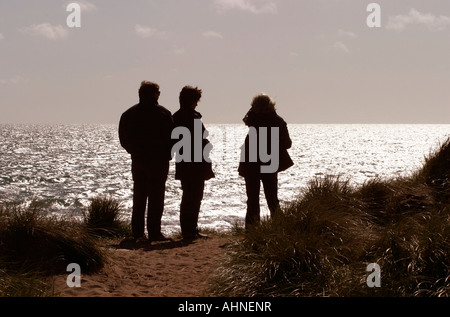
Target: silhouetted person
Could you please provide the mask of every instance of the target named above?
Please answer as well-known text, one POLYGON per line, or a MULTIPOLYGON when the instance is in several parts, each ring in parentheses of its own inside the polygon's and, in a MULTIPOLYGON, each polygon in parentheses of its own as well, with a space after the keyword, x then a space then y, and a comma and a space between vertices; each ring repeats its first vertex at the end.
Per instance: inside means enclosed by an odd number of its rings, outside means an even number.
POLYGON ((249 127, 249 132, 242 147, 241 160, 238 171, 240 176, 245 178, 247 198, 247 211, 245 221, 246 228, 252 225, 260 222, 260 183, 263 183, 265 197, 272 217, 276 216, 280 209, 278 195, 278 173, 287 169, 294 164, 287 150, 291 147, 292 143, 289 134, 286 122, 276 113, 275 102, 268 96, 264 94, 255 96, 252 102, 251 108, 243 119, 244 123, 249 127), (272 154, 270 163, 265 159, 261 160, 261 154, 272 154), (278 137, 276 137, 276 129, 278 132, 278 137), (266 145, 262 147, 259 145, 266 145))
POLYGON ((173 128, 173 121, 170 111, 158 104, 160 93, 158 84, 144 81, 139 90, 139 103, 130 108, 122 114, 119 126, 119 133, 120 143, 127 152, 131 154, 132 164, 132 175, 134 183, 133 195, 132 228, 134 239, 144 238, 145 211, 148 203, 147 226, 148 238, 153 241, 161 241, 166 239, 161 232, 161 220, 164 208, 165 188, 171 157, 171 132, 173 128))
POLYGON ((180 208, 180 223, 183 239, 190 240, 205 236, 199 233, 197 225, 200 208, 204 190, 205 180, 215 177, 209 157, 209 153, 210 148, 205 150, 205 146, 212 147, 209 141, 203 137, 207 132, 201 120, 202 115, 195 110, 202 95, 202 90, 189 86, 185 86, 180 93, 179 97, 180 105, 180 109, 173 114, 175 128, 187 128, 191 137, 187 140, 180 136, 175 142, 184 139, 189 146, 182 148, 179 153, 184 155, 182 162, 177 158, 175 174, 175 178, 181 181, 182 192, 182 198, 180 208))

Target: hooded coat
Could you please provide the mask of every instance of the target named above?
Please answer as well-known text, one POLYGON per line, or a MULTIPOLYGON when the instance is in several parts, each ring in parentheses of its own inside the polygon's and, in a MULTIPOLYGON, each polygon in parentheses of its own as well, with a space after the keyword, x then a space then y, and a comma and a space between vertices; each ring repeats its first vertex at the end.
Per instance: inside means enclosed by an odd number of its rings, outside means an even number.
POLYGON ((266 144, 267 154, 272 153, 272 146, 278 146, 279 159, 278 167, 274 173, 278 173, 286 170, 294 165, 294 164, 287 150, 293 145, 288 131, 287 124, 275 111, 268 113, 256 113, 251 109, 246 115, 243 120, 246 125, 251 128, 252 126, 256 131, 256 143, 250 148, 250 134, 247 134, 245 141, 241 149, 241 161, 238 170, 240 176, 247 177, 258 177, 261 173, 261 166, 270 165, 270 162, 262 162, 260 158, 260 146, 261 132, 260 128, 266 128, 267 132, 266 144), (271 137, 272 129, 270 128, 278 128, 279 134, 279 139, 271 145, 271 137), (250 159, 250 149, 257 150, 256 161, 250 159))

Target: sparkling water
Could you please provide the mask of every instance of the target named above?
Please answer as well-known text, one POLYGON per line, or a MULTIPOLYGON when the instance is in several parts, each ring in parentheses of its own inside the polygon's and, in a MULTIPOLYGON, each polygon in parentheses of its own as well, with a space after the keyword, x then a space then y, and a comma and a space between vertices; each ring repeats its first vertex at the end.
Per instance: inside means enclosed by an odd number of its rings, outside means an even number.
MULTIPOLYGON (((131 158, 120 145, 116 125, 0 125, 1 138, 0 149, 0 201, 27 203, 34 199, 40 201, 53 212, 79 214, 88 204, 90 198, 105 194, 121 200, 123 204, 124 216, 130 219, 132 203, 131 158)), ((282 203, 294 199, 310 179, 327 175, 339 175, 355 184, 359 184, 373 177, 388 178, 407 175, 421 166, 426 156, 449 137, 450 125, 374 125, 356 124, 340 125, 290 124, 288 128, 294 145, 289 151, 295 165, 279 175, 279 196, 282 203)), ((207 181, 199 219, 199 226, 220 229, 230 228, 234 223, 243 223, 246 210, 246 198, 244 180, 237 173, 240 156, 240 148, 249 129, 243 125, 224 124, 206 125, 213 145, 211 156, 216 178, 207 181)), ((179 231, 179 206, 182 194, 179 181, 174 179, 175 166, 172 160, 167 183, 165 209, 162 221, 164 232, 179 231)), ((261 190, 262 216, 269 213, 261 190)))

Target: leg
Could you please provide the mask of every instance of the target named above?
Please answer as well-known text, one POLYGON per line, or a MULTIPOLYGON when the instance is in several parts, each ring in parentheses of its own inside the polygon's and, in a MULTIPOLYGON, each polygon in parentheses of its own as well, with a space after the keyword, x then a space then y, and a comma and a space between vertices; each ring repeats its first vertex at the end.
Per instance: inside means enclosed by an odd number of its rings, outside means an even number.
POLYGON ((145 180, 140 178, 136 178, 134 182, 133 195, 132 223, 132 230, 134 238, 138 239, 144 236, 145 213, 147 201, 147 193, 146 184, 145 180))
POLYGON ((149 190, 148 193, 148 206, 147 227, 148 235, 150 239, 153 237, 158 237, 161 232, 161 221, 164 209, 165 189, 166 179, 155 178, 150 180, 148 186, 149 190))
POLYGON ((164 209, 164 205, 166 185, 167 176, 169 167, 169 163, 159 166, 160 170, 155 173, 150 175, 147 183, 148 193, 148 209, 147 224, 147 228, 149 239, 157 239, 161 238, 161 221, 164 209))
POLYGON ((264 174, 262 175, 262 179, 264 190, 265 195, 267 202, 271 215, 272 218, 276 216, 276 214, 281 211, 280 210, 278 195, 278 182, 277 175, 278 174, 275 173, 271 174, 264 174))
POLYGON ((260 181, 259 177, 246 177, 245 179, 247 198, 247 211, 245 221, 245 227, 247 228, 252 225, 259 223, 260 219, 260 206, 259 202, 260 186, 260 181))
POLYGON ((204 179, 187 179, 185 180, 181 180, 182 190, 183 190, 182 199, 180 207, 180 224, 183 238, 194 238, 198 231, 197 224, 200 210, 201 202, 203 198, 204 186, 204 179))

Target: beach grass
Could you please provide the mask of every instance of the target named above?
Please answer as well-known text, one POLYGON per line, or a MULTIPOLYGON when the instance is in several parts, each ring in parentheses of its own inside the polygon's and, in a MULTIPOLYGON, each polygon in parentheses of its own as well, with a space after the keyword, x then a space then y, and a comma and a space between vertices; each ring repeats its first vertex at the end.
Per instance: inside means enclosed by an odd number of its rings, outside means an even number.
POLYGON ((105 196, 98 196, 91 199, 87 210, 83 213, 84 223, 91 233, 97 235, 104 237, 114 237, 131 236, 132 234, 130 223, 123 219, 121 202, 113 197, 105 196))
POLYGON ((54 274, 67 273, 67 264, 74 263, 79 265, 82 271, 88 274, 95 272, 102 268, 106 259, 106 254, 98 238, 85 223, 78 221, 73 218, 52 215, 38 202, 32 202, 27 206, 5 203, 0 205, 0 296, 47 296, 52 294, 51 289, 42 282, 42 277, 54 274))
POLYGON ((44 297, 53 296, 54 294, 51 287, 49 285, 42 281, 42 275, 32 272, 19 272, 18 270, 12 271, 7 271, 0 268, 0 297, 44 297))
POLYGON ((450 138, 426 158, 423 167, 408 177, 387 180, 373 179, 359 186, 351 186, 349 180, 336 177, 326 177, 313 179, 294 201, 284 206, 281 214, 271 219, 265 219, 258 225, 245 231, 240 239, 231 246, 221 264, 213 275, 208 292, 210 296, 252 297, 331 296, 339 297, 380 296, 398 297, 429 296, 434 297, 450 295, 450 212, 449 198, 450 144, 450 138), (378 263, 380 270, 380 288, 367 281, 372 278, 372 270, 367 270, 370 263, 378 263))

